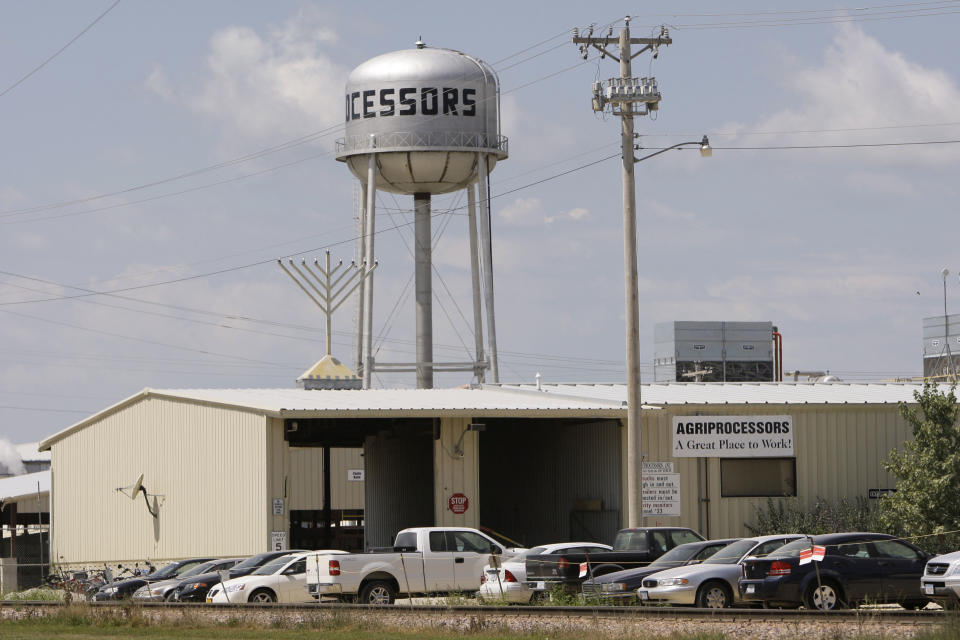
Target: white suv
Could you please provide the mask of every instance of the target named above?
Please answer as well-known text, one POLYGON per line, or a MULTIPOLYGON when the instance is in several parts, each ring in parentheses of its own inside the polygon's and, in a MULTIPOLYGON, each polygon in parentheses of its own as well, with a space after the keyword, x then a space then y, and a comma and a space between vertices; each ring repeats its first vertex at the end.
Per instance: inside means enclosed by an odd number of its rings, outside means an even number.
POLYGON ((924 573, 921 579, 921 590, 924 595, 936 601, 940 604, 951 607, 960 605, 960 551, 934 557, 927 562, 924 573))

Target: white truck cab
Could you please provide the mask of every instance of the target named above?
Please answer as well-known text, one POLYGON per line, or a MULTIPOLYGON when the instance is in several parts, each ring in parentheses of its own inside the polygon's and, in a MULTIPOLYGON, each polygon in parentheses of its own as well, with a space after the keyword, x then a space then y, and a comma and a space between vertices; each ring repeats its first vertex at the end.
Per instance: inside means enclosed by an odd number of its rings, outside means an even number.
POLYGON ((307 590, 313 597, 335 596, 343 600, 371 604, 392 604, 398 595, 445 594, 456 592, 475 592, 479 589, 484 566, 488 564, 492 555, 503 554, 505 550, 500 544, 476 529, 452 527, 423 527, 404 529, 397 534, 392 549, 358 554, 312 554, 307 561, 307 590))

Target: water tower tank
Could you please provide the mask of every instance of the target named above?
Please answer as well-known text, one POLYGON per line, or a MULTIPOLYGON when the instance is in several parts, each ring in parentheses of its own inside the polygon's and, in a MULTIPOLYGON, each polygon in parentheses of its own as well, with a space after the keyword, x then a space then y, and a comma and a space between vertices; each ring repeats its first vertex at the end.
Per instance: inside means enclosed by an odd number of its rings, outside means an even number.
POLYGON ((376 189, 403 194, 443 194, 463 189, 477 179, 477 152, 483 152, 490 171, 498 160, 507 158, 507 140, 500 135, 498 82, 492 68, 484 62, 456 50, 426 47, 418 42, 417 48, 392 52, 375 57, 356 67, 348 76, 345 99, 345 138, 337 142, 337 159, 346 163, 357 178, 366 183, 369 154, 375 152, 377 168, 376 189))
MULTIPOLYGON (((392 363, 404 370, 416 370, 418 388, 433 388, 433 369, 474 371, 479 381, 489 368, 493 382, 498 382, 494 313, 490 209, 487 177, 498 161, 507 158, 507 139, 500 135, 499 90, 495 71, 483 61, 456 50, 428 47, 417 41, 416 48, 384 54, 364 62, 349 74, 345 94, 345 137, 337 142, 336 158, 345 163, 364 186, 364 208, 359 239, 360 252, 368 266, 374 264, 376 193, 381 190, 414 196, 414 240, 416 336, 416 360, 412 363, 392 363), (471 238, 471 264, 474 295, 476 357, 469 363, 437 363, 433 362, 431 195, 449 193, 463 189, 467 191, 471 238), (487 342, 485 358, 480 325, 480 279, 487 319, 487 342), (479 191, 479 203, 474 195, 474 187, 479 191)), ((394 365, 374 362, 372 346, 373 278, 359 285, 358 368, 362 373, 364 389, 370 387, 372 372, 394 365)))

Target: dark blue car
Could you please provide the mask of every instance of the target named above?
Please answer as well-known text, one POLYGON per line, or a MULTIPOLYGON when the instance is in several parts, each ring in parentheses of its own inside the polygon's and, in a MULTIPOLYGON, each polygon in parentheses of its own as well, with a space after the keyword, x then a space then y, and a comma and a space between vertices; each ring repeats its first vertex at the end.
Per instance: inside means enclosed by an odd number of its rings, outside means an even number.
POLYGON ((796 540, 762 558, 745 560, 739 585, 740 597, 747 603, 758 603, 774 607, 805 607, 824 611, 855 606, 865 603, 897 603, 908 609, 924 607, 929 601, 920 591, 920 579, 928 557, 926 553, 906 542, 889 535, 876 533, 838 533, 813 536, 813 544, 826 548, 823 561, 800 564, 800 554, 811 547, 810 538, 796 540))

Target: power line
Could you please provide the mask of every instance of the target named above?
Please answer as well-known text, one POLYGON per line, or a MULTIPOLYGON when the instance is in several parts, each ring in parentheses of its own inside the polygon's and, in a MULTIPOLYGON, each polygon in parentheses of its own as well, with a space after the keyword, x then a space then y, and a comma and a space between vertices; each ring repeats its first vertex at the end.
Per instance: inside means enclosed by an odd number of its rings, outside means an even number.
POLYGON ((1 98, 46 66, 66 50, 70 46, 86 33, 119 4, 121 0, 115 0, 113 4, 64 45, 40 64, 0 93, 1 98))

